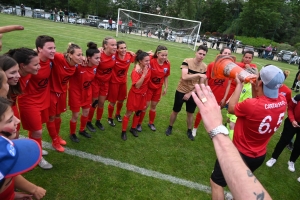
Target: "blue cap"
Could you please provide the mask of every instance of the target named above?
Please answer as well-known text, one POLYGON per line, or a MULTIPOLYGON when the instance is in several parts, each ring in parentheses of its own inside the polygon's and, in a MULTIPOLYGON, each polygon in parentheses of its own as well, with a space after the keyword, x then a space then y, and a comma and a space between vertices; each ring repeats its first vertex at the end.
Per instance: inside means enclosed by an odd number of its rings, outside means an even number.
POLYGON ((39 162, 41 158, 41 149, 39 145, 36 141, 29 139, 22 139, 10 140, 0 135, 0 181, 6 178, 13 177, 28 171, 34 168, 39 162))
POLYGON ((278 98, 279 89, 281 86, 285 79, 285 77, 282 70, 277 67, 273 65, 269 65, 264 67, 263 67, 260 72, 260 77, 263 83, 263 91, 265 95, 266 96, 270 98, 278 98))

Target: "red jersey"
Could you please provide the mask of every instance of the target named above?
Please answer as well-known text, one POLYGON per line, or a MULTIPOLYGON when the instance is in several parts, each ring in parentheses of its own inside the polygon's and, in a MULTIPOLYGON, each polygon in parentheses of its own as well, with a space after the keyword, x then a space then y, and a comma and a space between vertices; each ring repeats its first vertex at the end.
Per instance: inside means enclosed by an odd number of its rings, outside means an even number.
POLYGON ((123 60, 120 59, 118 55, 116 55, 116 60, 115 65, 112 72, 112 76, 110 82, 113 83, 117 83, 121 84, 122 83, 126 83, 127 81, 127 73, 131 63, 133 63, 135 59, 135 56, 133 56, 129 53, 127 52, 123 60))
MULTIPOLYGON (((228 84, 228 78, 220 79, 212 79, 211 76, 212 70, 214 66, 215 62, 211 62, 207 67, 206 75, 208 80, 208 84, 210 87, 218 103, 220 103, 223 98, 225 94, 226 89, 228 84)), ((231 95, 228 94, 226 101, 228 100, 231 95)))
POLYGON ((233 142, 239 151, 243 154, 249 157, 254 158, 262 156, 266 153, 266 148, 269 141, 271 137, 276 131, 280 126, 283 120, 286 109, 287 103, 285 98, 282 94, 278 94, 278 98, 274 99, 269 98, 265 96, 261 96, 254 98, 250 98, 243 101, 237 104, 236 105, 234 110, 237 117, 237 120, 235 125, 234 132, 233 142))
POLYGON ((105 53, 101 53, 100 58, 100 62, 97 69, 96 75, 96 79, 100 80, 102 82, 106 82, 110 81, 112 74, 113 69, 115 66, 116 59, 116 55, 114 54, 113 54, 109 56, 108 57, 105 53))
POLYGON ((52 66, 52 61, 48 60, 44 62, 40 60, 40 64, 41 68, 39 70, 37 75, 32 75, 31 74, 30 79, 21 79, 21 82, 20 82, 23 94, 18 96, 18 102, 20 110, 23 106, 24 108, 37 107, 41 109, 39 110, 44 110, 50 106, 50 91, 49 78, 52 66))
POLYGON ((132 84, 132 86, 130 90, 135 93, 138 94, 146 94, 146 93, 148 89, 148 84, 150 80, 151 74, 151 70, 149 70, 140 88, 136 88, 135 85, 140 79, 142 76, 143 72, 140 72, 140 73, 135 70, 135 68, 134 68, 131 74, 132 84))
POLYGON ((87 104, 87 103, 92 101, 92 92, 91 83, 95 76, 96 72, 97 66, 87 67, 89 66, 84 67, 80 65, 78 65, 74 75, 70 78, 69 83, 69 105, 72 106, 79 106, 77 105, 72 105, 72 99, 70 99, 70 97, 75 98, 80 98, 81 100, 82 106, 87 104))
POLYGON ((288 109, 288 116, 291 122, 296 121, 299 123, 300 123, 300 102, 299 104, 300 98, 300 94, 299 94, 292 98, 293 99, 289 102, 288 109))
MULTIPOLYGON (((11 182, 7 188, 5 190, 0 193, 0 199, 3 200, 14 200, 15 196, 15 189, 14 191, 15 187, 14 189, 15 182, 14 184, 14 178, 12 178, 11 182)), ((6 186, 1 186, 4 187, 6 186)))
POLYGON ((67 92, 68 83, 71 76, 75 73, 76 67, 77 66, 70 66, 66 60, 64 56, 64 54, 59 53, 55 53, 54 59, 53 62, 53 68, 50 77, 50 91, 52 92, 59 93, 63 93, 67 92))
POLYGON ((169 76, 170 74, 170 64, 169 62, 165 62, 161 65, 158 63, 157 58, 151 58, 150 63, 151 77, 149 82, 149 86, 148 87, 152 89, 157 89, 161 88, 164 82, 164 78, 169 76))
POLYGON ((280 93, 286 97, 287 103, 288 105, 291 100, 292 98, 292 95, 291 97, 292 93, 290 89, 291 88, 288 88, 285 84, 281 84, 283 85, 279 88, 279 93, 280 93))

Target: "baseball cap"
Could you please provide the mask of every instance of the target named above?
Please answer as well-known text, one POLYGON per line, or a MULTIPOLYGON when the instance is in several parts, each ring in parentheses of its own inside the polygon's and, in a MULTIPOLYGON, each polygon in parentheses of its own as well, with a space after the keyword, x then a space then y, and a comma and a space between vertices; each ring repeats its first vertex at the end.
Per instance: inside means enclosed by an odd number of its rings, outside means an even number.
POLYGON ((281 69, 273 65, 268 65, 264 67, 263 67, 260 72, 260 77, 263 83, 263 91, 265 95, 266 96, 270 98, 277 98, 279 93, 278 91, 285 79, 284 75, 281 69))
POLYGON ((18 175, 28 171, 34 168, 39 162, 41 158, 41 149, 39 145, 36 141, 29 139, 22 139, 10 140, 0 135, 0 180, 18 175))

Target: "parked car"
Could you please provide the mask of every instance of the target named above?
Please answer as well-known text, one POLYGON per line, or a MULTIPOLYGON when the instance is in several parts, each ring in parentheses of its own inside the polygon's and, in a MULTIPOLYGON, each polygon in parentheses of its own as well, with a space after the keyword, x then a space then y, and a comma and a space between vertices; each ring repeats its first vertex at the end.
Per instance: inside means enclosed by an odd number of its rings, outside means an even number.
POLYGON ((2 9, 1 13, 2 11, 2 13, 11 14, 14 12, 15 12, 15 8, 14 8, 10 6, 6 7, 3 8, 5 9, 2 9))
POLYGON ((197 40, 197 43, 200 43, 201 38, 200 40, 200 35, 196 35, 194 36, 193 37, 193 42, 196 42, 197 40))
POLYGON ((183 37, 182 42, 182 43, 193 44, 193 37, 191 35, 187 35, 183 37))
POLYGON ((88 15, 87 19, 91 21, 90 22, 89 25, 92 26, 97 27, 99 23, 99 21, 100 21, 98 16, 90 15, 88 15))
MULTIPOLYGON (((98 28, 100 28, 109 29, 109 25, 108 20, 104 20, 98 24, 98 28)), ((116 22, 114 21, 112 21, 112 29, 115 30, 116 28, 116 22)))
POLYGON ((242 50, 242 54, 244 54, 244 52, 249 51, 253 51, 254 53, 254 47, 252 46, 246 46, 248 45, 244 46, 242 50))
POLYGON ((214 37, 209 37, 207 41, 210 42, 217 42, 218 39, 214 37))
POLYGON ((241 41, 237 40, 236 41, 236 47, 238 48, 242 48, 243 47, 243 43, 241 41))

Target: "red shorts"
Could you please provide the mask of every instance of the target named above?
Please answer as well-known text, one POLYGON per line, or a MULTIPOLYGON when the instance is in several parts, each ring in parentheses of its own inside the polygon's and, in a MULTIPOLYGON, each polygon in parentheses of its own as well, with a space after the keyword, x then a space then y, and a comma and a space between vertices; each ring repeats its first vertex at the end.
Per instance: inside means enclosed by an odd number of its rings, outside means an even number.
POLYGON ((95 78, 92 82, 92 97, 94 98, 98 98, 100 96, 106 96, 108 95, 109 85, 109 81, 105 82, 100 81, 96 79, 95 78))
POLYGON ((62 113, 66 111, 66 101, 67 93, 60 93, 50 92, 50 103, 49 112, 49 116, 54 116, 62 113))
POLYGON ((160 101, 162 91, 162 87, 158 89, 152 89, 148 88, 147 93, 147 101, 151 101, 158 102, 160 101))
MULTIPOLYGON (((80 110, 80 105, 79 107, 71 106, 70 105, 70 110, 73 112, 79 112, 80 110)), ((91 103, 88 104, 84 106, 81 106, 82 109, 89 109, 91 107, 91 103)))
POLYGON ((127 83, 121 83, 123 84, 115 83, 110 83, 109 85, 109 89, 108 96, 107 98, 109 102, 115 103, 117 101, 122 101, 126 99, 127 93, 127 83))
POLYGON ((46 123, 49 119, 49 115, 48 108, 42 111, 36 108, 29 108, 25 109, 20 109, 20 117, 23 129, 30 131, 37 131, 42 129, 42 123, 46 123))
MULTIPOLYGON (((16 104, 15 104, 10 108, 12 108, 14 115, 16 118, 20 119, 20 116, 18 108, 16 104)), ((20 129, 20 122, 17 126, 17 131, 21 130, 20 129)))
POLYGON ((142 95, 143 94, 137 94, 133 92, 130 90, 128 95, 127 104, 126 103, 127 110, 131 111, 135 111, 144 110, 146 108, 147 98, 146 94, 142 95))

